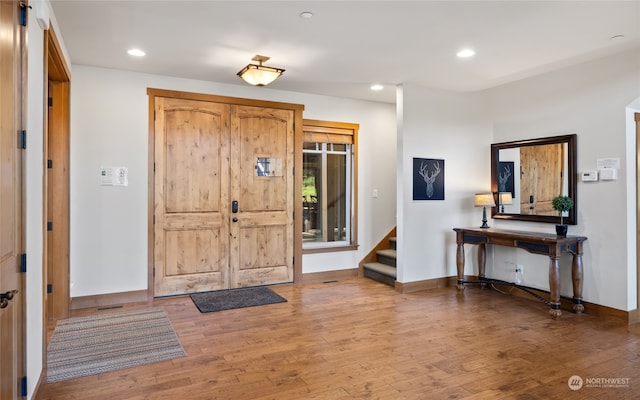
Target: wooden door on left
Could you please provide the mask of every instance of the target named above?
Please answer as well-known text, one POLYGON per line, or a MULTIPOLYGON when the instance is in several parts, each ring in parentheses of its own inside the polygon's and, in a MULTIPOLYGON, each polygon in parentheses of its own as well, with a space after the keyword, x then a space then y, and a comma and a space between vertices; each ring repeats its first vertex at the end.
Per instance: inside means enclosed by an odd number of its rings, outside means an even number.
POLYGON ((228 288, 229 240, 229 105, 225 104, 196 100, 155 97, 155 148, 154 245, 154 296, 162 296, 228 288))
POLYGON ((24 375, 24 286, 20 266, 23 245, 22 172, 22 151, 19 147, 17 134, 23 127, 22 94, 25 89, 20 78, 23 72, 21 54, 21 46, 26 46, 21 35, 22 29, 19 25, 18 20, 21 4, 16 1, 0 1, 0 88, 0 273, 0 400, 17 399, 20 395, 21 379, 24 375))

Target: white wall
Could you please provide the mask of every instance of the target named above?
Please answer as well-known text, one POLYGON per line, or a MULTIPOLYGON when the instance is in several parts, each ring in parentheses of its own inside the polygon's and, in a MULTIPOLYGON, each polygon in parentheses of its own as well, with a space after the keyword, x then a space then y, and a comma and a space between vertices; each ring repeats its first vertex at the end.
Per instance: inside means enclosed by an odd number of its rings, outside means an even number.
MULTIPOLYGON (((473 207, 473 193, 490 191, 490 144, 492 140, 491 124, 487 114, 486 102, 483 94, 454 93, 404 84, 399 92, 398 111, 398 236, 398 281, 409 282, 456 275, 456 245, 454 227, 480 226, 483 212, 473 207), (445 159, 445 199, 441 201, 429 200, 413 200, 413 157, 445 159)), ((467 256, 466 273, 472 273, 476 267, 472 261, 475 257, 467 256)))
MULTIPOLYGON (((635 113, 640 113, 640 96, 629 104, 626 110, 626 156, 627 182, 627 205, 626 212, 628 224, 627 225, 627 264, 628 266, 627 273, 628 310, 633 310, 638 308, 638 278, 637 255, 637 169, 636 152, 637 146, 635 113)), ((638 77, 638 86, 640 92, 640 77, 638 77)))
MULTIPOLYGON (((632 51, 499 87, 485 92, 491 104, 491 116, 494 127, 494 141, 499 142, 572 133, 577 133, 577 171, 594 170, 598 158, 619 158, 621 162, 618 180, 589 183, 578 182, 578 225, 569 227, 570 234, 587 236, 588 240, 585 244, 583 297, 586 301, 628 311, 635 308, 635 282, 628 282, 629 277, 635 277, 635 257, 629 258, 627 246, 635 246, 635 239, 627 236, 634 233, 635 215, 628 219, 627 209, 635 208, 634 198, 627 198, 627 191, 635 187, 635 171, 629 171, 629 167, 635 165, 627 157, 635 154, 635 149, 627 149, 628 121, 627 107, 640 95, 640 58, 632 51)), ((494 263, 486 269, 489 276, 510 280, 514 278, 514 264, 524 264, 524 285, 548 289, 548 260, 519 250, 495 247, 493 251, 494 263)), ((502 228, 554 232, 553 224, 527 223, 497 220, 492 225, 502 228)), ((569 255, 561 259, 563 295, 572 296, 569 255)))
POLYGON ((306 105, 303 118, 359 123, 359 247, 358 251, 308 255, 303 256, 303 273, 355 268, 360 260, 395 224, 395 109, 392 105, 273 90, 242 85, 228 85, 84 66, 72 65, 73 80, 71 87, 71 163, 70 167, 71 205, 71 262, 72 297, 141 290, 147 289, 148 113, 147 87, 302 104, 306 105), (129 171, 129 187, 99 186, 100 166, 127 166, 129 171), (379 198, 371 199, 372 188, 378 188, 379 198))
MULTIPOLYGON (((26 297, 26 312, 25 343, 27 352, 26 357, 27 388, 28 398, 32 396, 43 366, 43 337, 44 333, 43 320, 43 167, 43 150, 44 90, 43 78, 44 74, 43 58, 44 50, 44 36, 43 31, 36 22, 34 12, 30 12, 28 19, 28 49, 27 124, 27 147, 25 151, 24 170, 25 182, 24 194, 25 214, 25 249, 27 256, 26 297)), ((35 3, 33 7, 47 6, 40 3, 35 3)))

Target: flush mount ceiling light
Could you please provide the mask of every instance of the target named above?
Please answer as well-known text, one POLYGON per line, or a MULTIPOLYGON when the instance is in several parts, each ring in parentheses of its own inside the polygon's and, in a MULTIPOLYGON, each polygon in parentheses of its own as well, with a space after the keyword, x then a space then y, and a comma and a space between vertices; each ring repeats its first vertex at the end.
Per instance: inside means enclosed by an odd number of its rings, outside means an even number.
POLYGON ((384 89, 384 86, 381 84, 374 84, 370 86, 370 89, 374 91, 379 91, 384 89))
POLYGON ((266 56, 257 55, 251 59, 259 64, 249 64, 236 74, 249 84, 257 86, 265 86, 269 84, 279 77, 285 70, 278 68, 265 66, 262 64, 270 59, 270 58, 266 56))
POLYGON ((457 54, 458 57, 461 58, 469 58, 475 55, 475 51, 471 49, 461 49, 457 54))
POLYGON ((128 54, 132 56, 138 57, 142 57, 146 55, 146 54, 143 50, 136 48, 132 48, 127 51, 128 54))

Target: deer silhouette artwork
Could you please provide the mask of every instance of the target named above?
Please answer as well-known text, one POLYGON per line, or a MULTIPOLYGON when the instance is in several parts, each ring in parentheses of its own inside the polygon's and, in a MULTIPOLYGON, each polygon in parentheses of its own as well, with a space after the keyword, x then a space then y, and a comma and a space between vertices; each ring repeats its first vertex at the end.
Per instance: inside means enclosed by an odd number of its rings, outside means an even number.
POLYGON ((438 160, 433 164, 435 168, 434 171, 430 174, 428 169, 428 164, 421 162, 419 174, 422 176, 426 184, 426 194, 428 198, 432 197, 434 193, 434 189, 433 185, 437 176, 439 175, 440 171, 440 166, 438 160))
POLYGON ((508 166, 504 166, 504 174, 501 172, 499 172, 498 180, 499 184, 499 192, 506 192, 506 186, 508 179, 511 175, 511 173, 510 166, 506 165, 508 166))

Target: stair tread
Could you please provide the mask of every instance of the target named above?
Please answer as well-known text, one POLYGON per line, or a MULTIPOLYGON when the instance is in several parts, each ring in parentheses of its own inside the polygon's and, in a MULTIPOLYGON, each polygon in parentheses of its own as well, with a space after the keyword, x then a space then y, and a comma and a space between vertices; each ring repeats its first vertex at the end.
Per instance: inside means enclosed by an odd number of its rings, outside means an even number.
POLYGON ((375 253, 378 255, 380 255, 391 258, 396 258, 397 254, 397 251, 394 249, 382 249, 384 250, 379 250, 375 253))
POLYGON ((376 262, 371 262, 373 263, 364 263, 363 267, 368 269, 373 270, 384 275, 391 276, 395 278, 396 276, 397 271, 395 267, 389 266, 389 265, 376 262))

